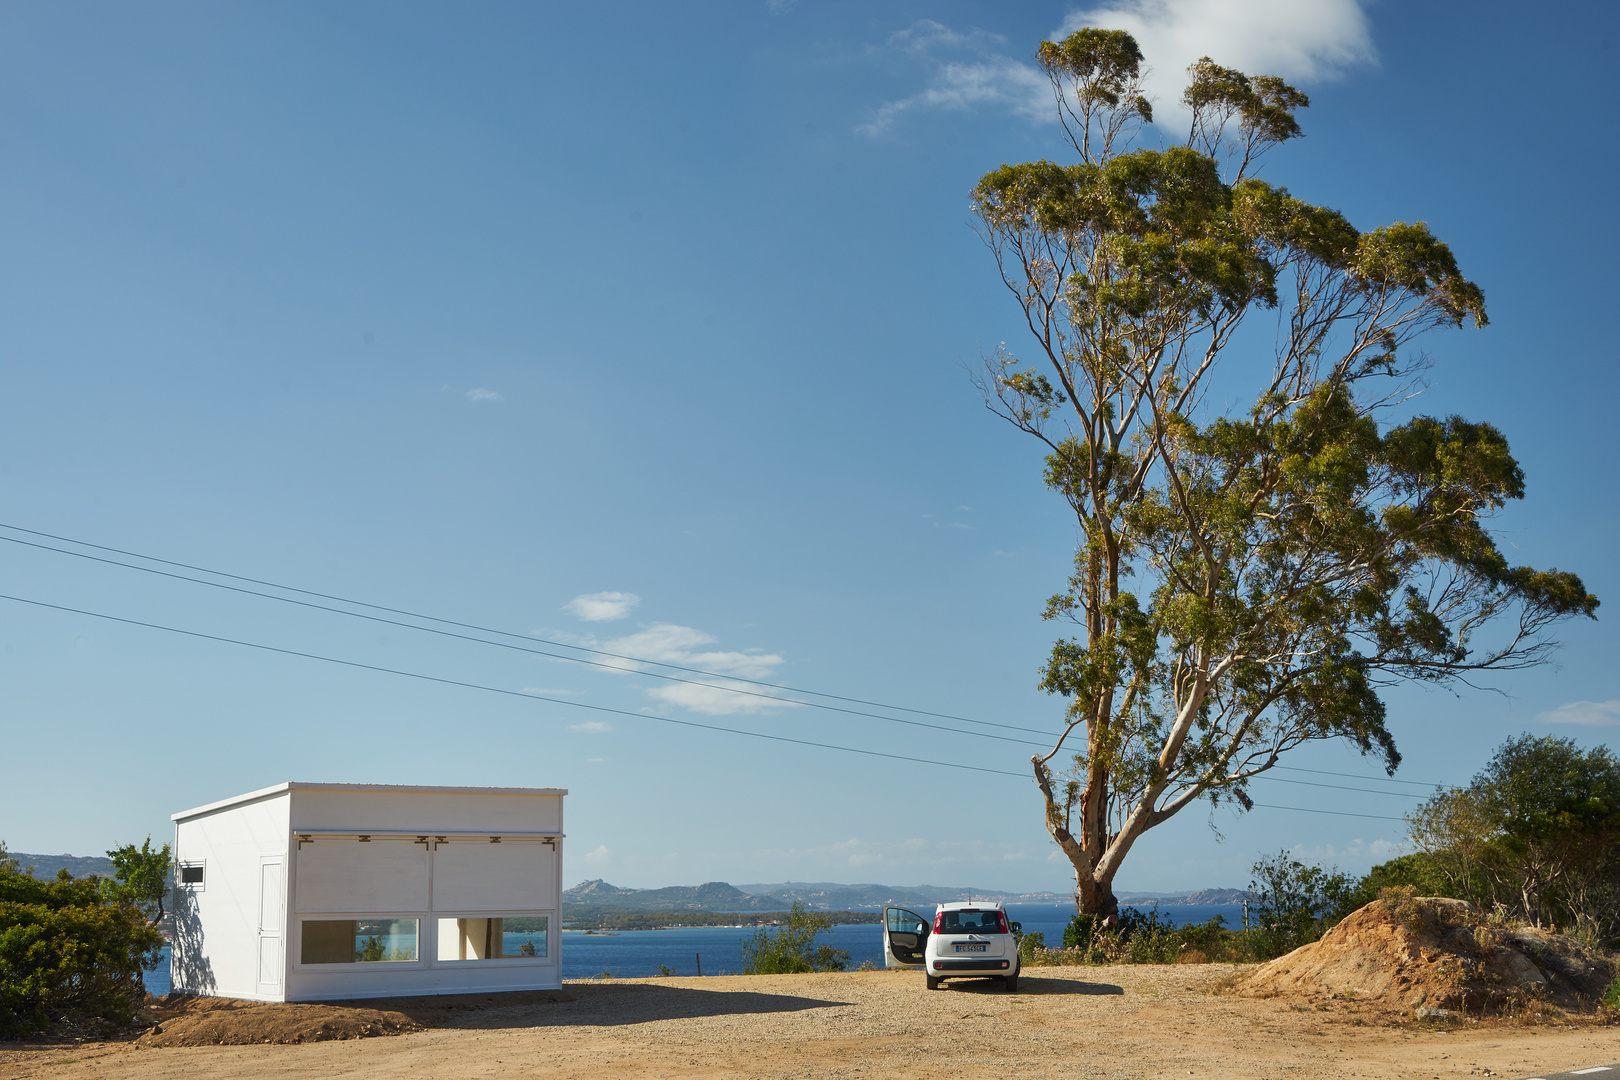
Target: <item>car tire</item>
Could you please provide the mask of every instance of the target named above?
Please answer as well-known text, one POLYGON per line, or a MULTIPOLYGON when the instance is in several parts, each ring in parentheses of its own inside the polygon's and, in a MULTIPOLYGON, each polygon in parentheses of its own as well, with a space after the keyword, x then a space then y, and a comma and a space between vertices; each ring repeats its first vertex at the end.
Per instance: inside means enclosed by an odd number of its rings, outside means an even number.
POLYGON ((1015 973, 1004 977, 1005 990, 1010 993, 1017 992, 1019 976, 1015 971, 1015 973))
POLYGON ((925 976, 926 988, 931 991, 940 989, 942 980, 931 975, 925 976))

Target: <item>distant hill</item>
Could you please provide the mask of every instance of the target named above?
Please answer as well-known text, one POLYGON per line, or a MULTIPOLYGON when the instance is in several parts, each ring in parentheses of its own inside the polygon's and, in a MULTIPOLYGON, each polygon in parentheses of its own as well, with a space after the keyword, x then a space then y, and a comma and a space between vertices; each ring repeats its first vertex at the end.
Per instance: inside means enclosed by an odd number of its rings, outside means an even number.
POLYGON ((900 886, 873 884, 856 884, 789 882, 777 884, 750 884, 738 886, 744 893, 775 898, 779 902, 800 902, 815 910, 836 910, 889 905, 930 906, 955 900, 976 899, 1005 903, 1059 903, 1069 899, 1068 894, 1050 893, 1017 893, 974 887, 926 885, 900 886))
POLYGON ((562 894, 565 904, 630 908, 646 911, 698 911, 731 912, 778 911, 782 906, 780 902, 748 894, 724 882, 712 882, 697 886, 675 886, 656 889, 627 889, 614 886, 596 878, 567 890, 562 894))
POLYGON ((48 855, 17 852, 7 852, 11 857, 16 859, 24 870, 32 868, 33 876, 43 879, 55 877, 59 871, 65 869, 74 877, 83 877, 93 874, 104 877, 112 877, 114 870, 111 860, 103 856, 48 855))
POLYGON ((1248 892, 1244 890, 1225 888, 1211 888, 1200 890, 1188 896, 1182 903, 1189 905, 1238 904, 1242 903, 1249 898, 1248 892))

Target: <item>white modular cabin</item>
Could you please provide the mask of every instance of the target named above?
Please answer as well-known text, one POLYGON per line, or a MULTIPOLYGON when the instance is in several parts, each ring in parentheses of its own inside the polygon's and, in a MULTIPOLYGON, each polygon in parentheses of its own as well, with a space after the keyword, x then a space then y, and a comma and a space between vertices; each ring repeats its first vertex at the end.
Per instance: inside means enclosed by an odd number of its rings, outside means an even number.
POLYGON ((172 982, 178 992, 264 1001, 305 1001, 559 988, 563 789, 444 787, 289 782, 175 814, 172 982))

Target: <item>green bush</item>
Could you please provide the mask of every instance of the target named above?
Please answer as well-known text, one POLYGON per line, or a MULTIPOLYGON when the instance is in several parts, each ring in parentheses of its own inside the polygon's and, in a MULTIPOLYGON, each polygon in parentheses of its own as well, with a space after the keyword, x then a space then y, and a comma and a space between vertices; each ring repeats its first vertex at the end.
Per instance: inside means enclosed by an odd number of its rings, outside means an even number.
POLYGON ((773 931, 763 928, 756 930, 751 939, 744 939, 742 943, 744 974, 785 974, 826 971, 844 971, 850 959, 849 952, 824 945, 817 947, 814 942, 818 935, 830 931, 833 922, 829 916, 809 911, 802 903, 795 902, 783 925, 773 931))
POLYGON ((135 1011, 146 995, 141 972, 156 967, 163 941, 132 901, 112 895, 96 877, 74 880, 64 872, 45 882, 8 869, 0 869, 0 1038, 17 1039, 58 1024, 117 1030, 133 1024, 135 1011))
POLYGON ((1254 863, 1250 890, 1256 915, 1250 936, 1253 954, 1258 960, 1281 956, 1301 946, 1318 940, 1326 931, 1369 900, 1362 899, 1361 881, 1339 872, 1304 864, 1281 853, 1254 863))
POLYGON ((1620 977, 1617 977, 1608 987, 1602 999, 1603 1004, 1612 1008, 1620 1009, 1620 977))

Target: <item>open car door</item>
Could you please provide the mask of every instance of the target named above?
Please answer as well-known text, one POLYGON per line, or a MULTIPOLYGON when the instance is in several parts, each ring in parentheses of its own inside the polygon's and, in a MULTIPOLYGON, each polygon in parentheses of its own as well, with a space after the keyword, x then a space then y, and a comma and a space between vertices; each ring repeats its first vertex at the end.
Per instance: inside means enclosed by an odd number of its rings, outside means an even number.
POLYGON ((930 923, 925 917, 913 911, 898 907, 884 907, 883 914, 885 968, 925 968, 924 951, 927 937, 930 932, 930 923))

